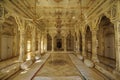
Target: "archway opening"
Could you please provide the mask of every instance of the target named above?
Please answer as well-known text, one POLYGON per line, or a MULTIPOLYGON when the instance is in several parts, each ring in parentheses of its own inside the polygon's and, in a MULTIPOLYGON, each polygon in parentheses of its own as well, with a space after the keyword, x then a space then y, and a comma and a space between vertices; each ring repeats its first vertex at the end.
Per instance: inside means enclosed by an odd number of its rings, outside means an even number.
POLYGON ((19 55, 19 43, 20 41, 19 36, 20 34, 19 33, 17 24, 14 17, 13 16, 9 16, 9 17, 5 19, 5 20, 2 24, 1 29, 2 27, 0 37, 1 41, 0 39, 1 43, 0 41, 0 51, 1 49, 0 53, 1 52, 0 56, 0 60, 3 60, 11 58, 19 55))
POLYGON ((49 33, 47 35, 47 51, 51 51, 52 49, 52 39, 49 33))
POLYGON ((114 26, 110 21, 110 19, 105 16, 104 15, 101 19, 99 26, 98 35, 97 34, 98 43, 98 47, 97 52, 98 50, 98 56, 100 63, 104 65, 104 69, 105 68, 109 70, 111 70, 115 69, 116 65, 116 60, 115 45, 115 37, 114 26))
POLYGON ((64 50, 63 47, 63 35, 62 37, 61 33, 57 33, 57 34, 54 38, 54 42, 55 40, 54 45, 55 45, 54 48, 55 51, 63 51, 64 50))
POLYGON ((57 39, 57 47, 58 49, 62 48, 62 39, 57 39))
POLYGON ((91 33, 90 28, 91 27, 87 26, 85 37, 85 46, 86 54, 86 58, 91 60, 92 56, 92 31, 91 33))
POLYGON ((66 38, 67 43, 66 41, 67 48, 67 51, 74 51, 74 38, 71 33, 69 33, 66 38))
POLYGON ((79 49, 81 55, 82 53, 82 36, 80 30, 79 32, 79 49))

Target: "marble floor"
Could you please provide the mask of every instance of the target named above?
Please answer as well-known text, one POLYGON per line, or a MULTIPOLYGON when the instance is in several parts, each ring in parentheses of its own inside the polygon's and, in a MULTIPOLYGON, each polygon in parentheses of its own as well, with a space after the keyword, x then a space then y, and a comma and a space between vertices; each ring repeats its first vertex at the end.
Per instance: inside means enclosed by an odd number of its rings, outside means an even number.
POLYGON ((66 80, 74 80, 72 79, 77 80, 82 80, 82 76, 80 72, 79 71, 72 62, 68 54, 66 53, 55 53, 51 54, 46 62, 43 66, 38 72, 35 77, 34 80, 40 80, 38 79, 45 80, 51 80, 52 77, 52 80, 59 80, 63 80, 63 78, 66 80), (53 78, 54 76, 54 79, 53 78))
MULTIPOLYGON (((42 56, 41 55, 41 59, 33 63, 27 70, 23 70, 19 72, 13 76, 6 80, 112 80, 110 79, 109 79, 103 75, 100 75, 102 74, 98 72, 93 70, 93 69, 87 67, 78 57, 73 54, 67 53, 48 53, 46 54, 42 56)), ((3 61, 1 64, 0 62, 0 66, 2 67, 4 66, 3 61)), ((10 61, 8 59, 8 62, 6 61, 4 62, 8 63, 10 61)), ((16 61, 16 59, 12 59, 15 61, 16 61)))
POLYGON ((1 69, 7 66, 14 64, 18 62, 18 57, 13 57, 15 58, 7 59, 9 60, 0 61, 0 69, 1 69))

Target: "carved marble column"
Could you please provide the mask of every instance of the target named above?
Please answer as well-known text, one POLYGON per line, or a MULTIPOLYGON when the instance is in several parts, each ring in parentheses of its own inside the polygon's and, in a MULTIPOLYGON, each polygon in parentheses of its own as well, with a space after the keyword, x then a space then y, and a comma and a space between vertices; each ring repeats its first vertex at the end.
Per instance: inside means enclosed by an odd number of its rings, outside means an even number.
POLYGON ((46 46, 46 42, 45 33, 43 36, 43 53, 45 53, 46 49, 45 51, 46 46))
POLYGON ((76 53, 80 54, 78 53, 80 53, 79 49, 80 47, 79 43, 80 43, 78 34, 77 36, 76 47, 76 53))
POLYGON ((1 41, 2 29, 2 24, 0 22, 0 62, 1 60, 1 50, 2 52, 1 47, 1 41))
POLYGON ((45 33, 44 40, 44 52, 47 52, 47 37, 45 33))
POLYGON ((25 49, 24 51, 25 47, 25 30, 24 29, 20 29, 20 50, 19 61, 22 62, 24 61, 24 55, 25 57, 24 53, 25 55, 25 49))
POLYGON ((97 34, 96 30, 93 30, 92 33, 92 60, 95 62, 99 62, 97 55, 97 48, 98 44, 97 39, 97 34))
POLYGON ((86 58, 85 47, 85 34, 82 34, 82 55, 85 59, 86 58))
POLYGON ((64 38, 64 50, 66 53, 66 35, 64 38))
POLYGON ((54 50, 54 36, 52 36, 52 53, 54 50))
POLYGON ((115 43, 116 51, 116 70, 119 71, 120 71, 120 53, 119 55, 120 51, 120 22, 116 22, 115 24, 114 22, 115 30, 115 41, 116 45, 115 43))
POLYGON ((43 42, 44 38, 43 34, 42 32, 41 39, 41 54, 45 51, 43 50, 44 48, 44 40, 43 42))
POLYGON ((33 57, 35 57, 36 45, 36 29, 33 25, 32 36, 32 53, 33 57))
POLYGON ((18 40, 17 42, 18 35, 18 31, 16 27, 14 29, 14 34, 13 47, 14 55, 12 56, 17 56, 18 50, 18 40))
POLYGON ((114 23, 115 33, 115 47, 116 51, 115 49, 116 53, 115 51, 116 55, 116 72, 118 72, 120 76, 120 9, 119 11, 120 7, 120 1, 119 0, 116 2, 117 6, 117 12, 116 16, 118 17, 114 18, 116 19, 111 22, 114 23))
POLYGON ((40 52, 41 54, 40 50, 41 51, 40 47, 41 48, 40 35, 40 34, 37 35, 38 43, 38 50, 35 57, 36 60, 40 59, 41 55, 40 52))
POLYGON ((20 51, 19 58, 19 62, 24 62, 25 58, 25 26, 26 28, 25 24, 25 20, 18 17, 15 17, 16 22, 18 25, 18 29, 20 32, 20 51))
POLYGON ((41 36, 39 33, 38 38, 38 51, 40 55, 41 47, 41 38, 40 40, 41 36))

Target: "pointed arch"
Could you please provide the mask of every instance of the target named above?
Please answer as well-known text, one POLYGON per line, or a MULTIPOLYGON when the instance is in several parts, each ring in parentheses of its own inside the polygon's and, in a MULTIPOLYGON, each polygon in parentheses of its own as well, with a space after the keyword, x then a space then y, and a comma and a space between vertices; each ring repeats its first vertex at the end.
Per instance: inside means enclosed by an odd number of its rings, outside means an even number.
POLYGON ((80 29, 79 31, 79 49, 81 56, 82 54, 82 35, 80 29))
POLYGON ((52 49, 52 38, 48 32, 47 34, 47 51, 51 51, 52 49))
POLYGON ((74 51, 74 37, 71 33, 71 32, 67 35, 66 39, 67 43, 66 41, 67 48, 67 51, 74 51))
POLYGON ((92 58, 92 33, 89 26, 88 25, 86 29, 85 40, 85 45, 86 57, 87 58, 91 60, 92 58))
POLYGON ((98 41, 98 49, 97 47, 98 58, 100 62, 100 63, 104 64, 104 65, 109 67, 113 69, 115 69, 116 65, 115 67, 116 63, 116 59, 115 44, 115 33, 114 26, 112 22, 110 20, 106 15, 102 15, 101 17, 100 15, 100 21, 98 25, 97 37, 98 41), (106 62, 103 61, 106 60, 106 62))

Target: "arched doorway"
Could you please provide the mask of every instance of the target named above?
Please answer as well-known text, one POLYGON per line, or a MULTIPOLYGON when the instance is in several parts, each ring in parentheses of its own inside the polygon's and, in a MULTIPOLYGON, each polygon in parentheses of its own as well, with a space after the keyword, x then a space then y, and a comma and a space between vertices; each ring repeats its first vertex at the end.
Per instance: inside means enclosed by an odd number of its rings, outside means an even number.
POLYGON ((66 48, 67 46, 67 51, 74 51, 74 38, 71 33, 69 33, 66 38, 66 46, 67 44, 66 48))
POLYGON ((82 36, 80 30, 79 32, 79 49, 81 55, 82 53, 82 36))
POLYGON ((91 27, 87 26, 85 37, 85 46, 86 54, 86 58, 91 60, 92 56, 92 31, 91 33, 90 28, 91 27))
POLYGON ((63 51, 64 50, 63 47, 63 42, 64 44, 63 39, 63 35, 62 37, 61 33, 57 33, 57 34, 54 38, 55 43, 53 44, 55 45, 54 48, 55 51, 63 51))
POLYGON ((19 44, 20 40, 19 42, 19 36, 20 34, 19 33, 17 24, 14 17, 12 16, 7 17, 9 18, 5 18, 5 20, 2 25, 1 28, 2 26, 1 34, 1 38, 0 36, 1 40, 0 39, 1 43, 0 41, 1 45, 0 43, 1 48, 0 46, 1 50, 0 48, 1 51, 0 52, 1 52, 0 57, 1 60, 3 60, 11 58, 19 55, 19 44))
POLYGON ((98 33, 97 37, 98 41, 98 47, 97 52, 98 50, 98 56, 100 63, 101 63, 105 66, 109 68, 106 69, 112 70, 115 69, 116 64, 116 60, 115 47, 115 37, 114 26, 110 21, 110 19, 105 16, 104 15, 101 19, 99 26, 99 29, 97 33, 98 33))
POLYGON ((51 51, 52 49, 52 39, 50 35, 51 34, 47 34, 47 51, 51 51))

